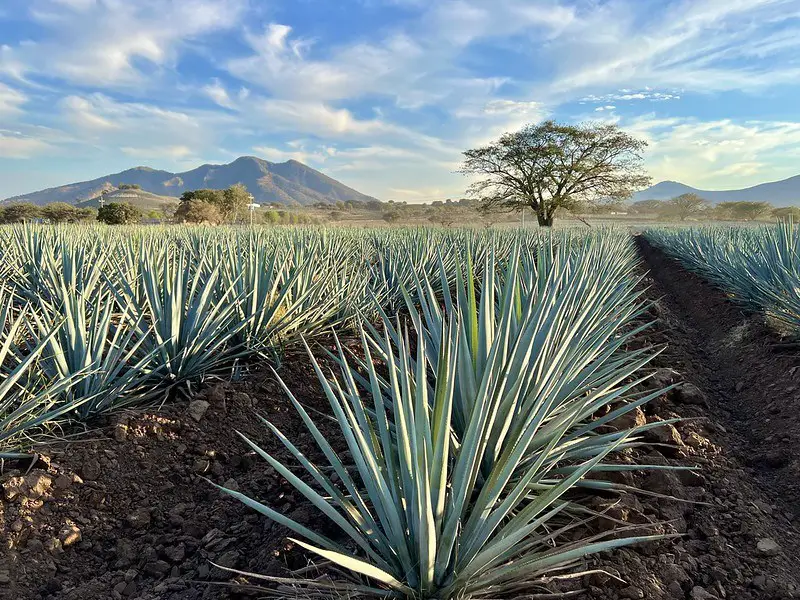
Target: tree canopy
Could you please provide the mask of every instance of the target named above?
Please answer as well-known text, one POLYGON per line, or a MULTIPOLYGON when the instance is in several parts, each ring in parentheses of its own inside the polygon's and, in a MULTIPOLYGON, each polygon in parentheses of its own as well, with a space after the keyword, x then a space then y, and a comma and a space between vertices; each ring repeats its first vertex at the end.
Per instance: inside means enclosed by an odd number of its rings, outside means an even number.
POLYGON ((173 217, 180 222, 218 224, 222 222, 223 218, 219 209, 216 205, 209 202, 196 200, 183 201, 183 199, 173 217))
POLYGON ((71 223, 93 219, 96 215, 92 208, 79 208, 64 202, 55 202, 43 206, 40 210, 40 215, 52 223, 71 223))
MULTIPOLYGON (((250 201, 250 195, 243 184, 235 184, 223 190, 215 189, 202 189, 187 191, 183 193, 180 199, 181 206, 191 202, 200 202, 212 205, 217 209, 222 220, 233 221, 246 212, 246 208, 250 201)), ((176 216, 180 217, 179 213, 183 214, 190 210, 188 206, 182 212, 179 206, 176 216)), ((192 213, 198 209, 192 209, 192 213)))
POLYGON ((706 200, 694 193, 684 193, 665 202, 665 208, 666 216, 671 216, 676 217, 680 220, 683 221, 692 216, 703 212, 708 208, 709 204, 706 200))
POLYGON ((2 215, 2 221, 5 223, 18 223, 30 221, 41 217, 41 207, 30 203, 19 203, 9 205, 3 208, 2 215))
POLYGON ((110 225, 133 224, 138 223, 141 219, 143 215, 142 211, 138 208, 128 203, 112 203, 114 202, 103 205, 98 209, 97 220, 110 225))
POLYGON ((744 201, 736 201, 734 202, 722 202, 716 206, 716 210, 720 217, 738 220, 752 221, 764 216, 769 215, 772 211, 772 206, 766 202, 744 201))
POLYGON ((516 210, 529 205, 534 211, 541 226, 551 226, 558 208, 573 210, 582 205, 624 200, 638 189, 651 183, 642 166, 643 152, 648 144, 624 132, 617 125, 588 123, 569 125, 546 121, 537 125, 529 125, 514 133, 507 133, 488 145, 464 152, 465 159, 460 171, 464 175, 481 178, 469 187, 468 194, 485 206, 502 210, 516 210))
POLYGON ((797 224, 800 224, 800 207, 784 207, 773 210, 773 214, 777 219, 782 220, 792 221, 797 224))

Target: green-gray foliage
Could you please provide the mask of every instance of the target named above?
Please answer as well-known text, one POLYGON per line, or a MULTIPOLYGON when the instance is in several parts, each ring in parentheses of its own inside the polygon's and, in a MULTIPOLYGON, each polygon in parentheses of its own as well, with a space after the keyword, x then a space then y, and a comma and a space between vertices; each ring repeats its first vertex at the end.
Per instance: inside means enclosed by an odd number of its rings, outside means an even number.
POLYGON ((715 227, 676 230, 668 229, 647 229, 644 236, 665 252, 681 261, 685 266, 717 284, 737 301, 763 311, 800 333, 800 230, 790 219, 773 226, 754 229, 715 227))

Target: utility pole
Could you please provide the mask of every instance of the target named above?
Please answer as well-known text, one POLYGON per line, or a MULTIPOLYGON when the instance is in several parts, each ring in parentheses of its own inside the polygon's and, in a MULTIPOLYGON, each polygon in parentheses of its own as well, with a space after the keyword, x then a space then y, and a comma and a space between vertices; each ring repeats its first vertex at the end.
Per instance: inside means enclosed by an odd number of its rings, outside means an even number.
POLYGON ((254 203, 254 196, 251 194, 249 194, 249 198, 250 202, 247 206, 249 210, 250 214, 250 226, 252 229, 253 223, 253 217, 255 209, 259 208, 261 204, 254 203))

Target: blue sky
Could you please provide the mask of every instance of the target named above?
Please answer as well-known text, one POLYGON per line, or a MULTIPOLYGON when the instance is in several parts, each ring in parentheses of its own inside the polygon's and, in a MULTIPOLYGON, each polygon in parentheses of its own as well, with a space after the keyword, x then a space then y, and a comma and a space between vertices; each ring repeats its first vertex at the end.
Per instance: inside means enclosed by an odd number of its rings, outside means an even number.
POLYGON ((366 193, 385 200, 426 201, 461 195, 467 183, 456 173, 461 152, 529 122, 550 118, 565 121, 610 120, 650 142, 646 166, 655 180, 672 179, 709 189, 735 188, 800 174, 800 0, 4 0, 0 5, 0 198, 144 165, 176 171, 253 154, 272 161, 298 159, 366 193))

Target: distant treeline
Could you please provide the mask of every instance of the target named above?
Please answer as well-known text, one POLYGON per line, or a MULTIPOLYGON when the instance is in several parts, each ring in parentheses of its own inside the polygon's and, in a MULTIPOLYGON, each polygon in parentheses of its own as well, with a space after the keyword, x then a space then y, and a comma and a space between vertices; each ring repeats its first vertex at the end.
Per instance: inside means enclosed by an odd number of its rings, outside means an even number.
POLYGON ((57 223, 64 223, 90 221, 97 219, 97 210, 90 208, 79 208, 64 202, 56 202, 42 206, 38 206, 30 203, 19 203, 0 207, 0 223, 18 223, 42 220, 57 223))
POLYGON ((800 206, 775 208, 769 202, 747 201, 733 201, 711 204, 700 196, 693 193, 687 193, 668 200, 646 200, 633 203, 629 206, 629 213, 636 215, 654 215, 660 218, 681 220, 694 219, 700 219, 730 221, 751 221, 792 218, 796 221, 800 221, 800 206))
MULTIPOLYGON (((22 203, 0 207, 0 223, 14 223, 40 221, 55 223, 68 223, 98 221, 110 224, 126 224, 143 222, 208 224, 247 223, 277 225, 331 223, 365 220, 381 220, 391 224, 428 222, 443 226, 462 224, 481 224, 488 227, 496 223, 519 221, 521 216, 518 212, 487 210, 475 199, 451 199, 423 204, 376 200, 327 203, 319 202, 309 206, 288 207, 277 203, 250 208, 252 197, 243 185, 238 184, 222 190, 205 189, 186 191, 176 203, 164 205, 156 209, 144 210, 127 202, 103 202, 99 209, 78 207, 61 202, 40 206, 22 203)), ((767 202, 725 202, 713 204, 691 192, 668 200, 645 200, 628 204, 616 203, 589 205, 575 208, 569 213, 562 209, 562 218, 571 214, 619 217, 632 216, 665 220, 768 221, 779 219, 800 221, 800 207, 773 207, 767 202)), ((118 189, 137 189, 123 183, 118 189)))

